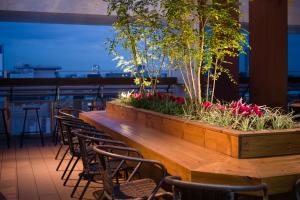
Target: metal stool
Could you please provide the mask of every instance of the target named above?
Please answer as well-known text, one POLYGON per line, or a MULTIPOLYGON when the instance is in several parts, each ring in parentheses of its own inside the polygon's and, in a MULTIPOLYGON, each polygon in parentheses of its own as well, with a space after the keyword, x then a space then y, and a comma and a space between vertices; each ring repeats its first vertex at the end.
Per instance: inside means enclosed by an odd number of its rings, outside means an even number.
MULTIPOLYGON (((59 128, 57 119, 55 117, 54 128, 52 134, 52 142, 56 145, 57 145, 59 138, 59 128)), ((55 109, 54 113, 56 113, 53 115, 58 115, 60 110, 62 107, 59 105, 58 105, 53 109, 55 109)))
POLYGON ((23 130, 21 134, 20 147, 24 146, 23 145, 23 140, 26 132, 27 133, 33 133, 31 132, 27 132, 25 131, 26 125, 27 115, 28 111, 35 111, 37 119, 39 132, 42 146, 44 146, 44 139, 40 124, 39 117, 38 109, 39 110, 41 109, 38 107, 24 107, 23 109, 25 112, 23 127, 23 130))
POLYGON ((2 108, 0 109, 1 113, 2 119, 4 126, 4 132, 3 132, 6 136, 7 147, 9 148, 10 146, 10 135, 8 131, 7 122, 6 116, 5 115, 5 111, 8 109, 4 108, 2 108))

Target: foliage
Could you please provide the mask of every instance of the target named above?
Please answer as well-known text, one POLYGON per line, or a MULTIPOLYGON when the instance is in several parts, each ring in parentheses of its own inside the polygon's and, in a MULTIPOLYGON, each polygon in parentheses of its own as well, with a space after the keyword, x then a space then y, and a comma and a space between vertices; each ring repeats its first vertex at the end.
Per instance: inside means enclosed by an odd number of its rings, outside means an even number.
POLYGON ((231 81, 236 82, 230 74, 228 58, 239 56, 247 47, 246 34, 241 31, 241 26, 238 19, 240 14, 238 1, 233 0, 127 0, 105 0, 108 4, 109 14, 116 13, 117 17, 113 26, 115 30, 115 37, 108 42, 110 52, 114 54, 119 66, 134 75, 136 84, 140 86, 140 93, 128 93, 120 98, 121 102, 137 107, 196 120, 234 129, 246 131, 269 129, 283 129, 295 127, 291 114, 285 114, 280 110, 257 105, 245 104, 242 100, 229 103, 214 103, 214 98, 216 82, 222 74, 227 75, 231 81), (167 66, 179 71, 183 80, 188 98, 186 99, 156 92, 156 86, 160 72, 167 66), (118 48, 126 49, 130 56, 129 60, 118 53, 118 48), (145 87, 152 86, 151 92, 146 94, 145 87))
POLYGON ((183 104, 185 104, 185 99, 182 97, 176 97, 171 95, 159 93, 129 93, 125 94, 122 94, 120 98, 121 102, 125 103, 125 104, 133 106, 137 108, 141 108, 150 110, 166 114, 175 115, 179 116, 184 114, 182 107, 183 104))
POLYGON ((131 73, 136 77, 135 82, 143 92, 146 86, 151 86, 154 93, 157 82, 157 78, 162 69, 170 66, 174 70, 178 70, 184 82, 185 88, 189 98, 194 100, 195 106, 203 101, 202 96, 204 94, 206 100, 213 101, 217 79, 225 72, 232 82, 235 82, 228 68, 228 57, 237 57, 240 53, 244 53, 244 49, 246 45, 246 36, 241 30, 241 26, 238 19, 240 13, 237 1, 233 0, 222 1, 220 0, 148 0, 106 0, 109 4, 109 14, 115 12, 117 16, 114 26, 115 32, 115 38, 109 42, 110 52, 114 54, 119 62, 118 66, 131 73), (120 46, 128 51, 131 57, 128 61, 116 52, 119 46, 120 46), (206 83, 206 92, 201 90, 206 83))
POLYGON ((115 60, 118 60, 118 67, 122 68, 124 71, 129 72, 135 77, 135 83, 140 86, 141 93, 147 86, 151 86, 154 92, 156 85, 158 82, 158 77, 163 69, 166 68, 167 60, 165 53, 163 52, 165 48, 162 40, 164 36, 162 31, 163 23, 159 14, 158 1, 156 0, 106 0, 109 4, 108 10, 110 15, 113 11, 117 14, 117 18, 113 25, 115 32, 114 38, 108 41, 109 51, 115 56, 115 60), (118 49, 120 47, 126 50, 131 57, 128 59, 118 53, 118 49))
POLYGON ((240 13, 237 1, 233 0, 222 1, 194 0, 166 0, 162 5, 164 16, 166 20, 166 35, 165 39, 169 45, 166 51, 169 58, 172 63, 174 68, 180 71, 189 98, 196 100, 195 104, 202 102, 203 85, 206 83, 205 100, 213 101, 215 91, 216 81, 223 73, 227 74, 231 81, 235 82, 230 73, 229 69, 227 68, 230 63, 227 61, 229 57, 237 57, 241 53, 245 53, 244 49, 247 43, 245 34, 241 32, 241 26, 238 19, 240 13))
POLYGON ((221 104, 220 102, 216 103, 212 103, 208 101, 203 102, 200 106, 196 106, 190 99, 185 99, 181 97, 176 97, 171 95, 158 93, 129 93, 121 95, 120 100, 123 103, 139 108, 147 109, 166 114, 176 115, 177 116, 208 123, 216 125, 221 127, 225 127, 238 130, 247 131, 271 129, 286 129, 296 127, 291 114, 285 114, 279 109, 272 109, 265 106, 259 106, 251 104, 247 104, 242 101, 242 99, 238 101, 234 101, 230 103, 221 104))

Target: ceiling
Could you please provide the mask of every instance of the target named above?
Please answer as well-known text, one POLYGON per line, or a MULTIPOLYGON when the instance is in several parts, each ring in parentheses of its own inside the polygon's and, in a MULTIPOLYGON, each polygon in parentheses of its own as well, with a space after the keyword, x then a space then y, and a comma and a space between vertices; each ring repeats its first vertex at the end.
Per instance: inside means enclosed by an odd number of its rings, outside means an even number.
MULTIPOLYGON (((291 26, 295 26, 295 25, 299 26, 300 24, 300 0, 288 0, 288 24, 291 26)), ((240 21, 244 23, 248 23, 249 21, 249 0, 240 0, 241 5, 240 8, 242 15, 240 19, 240 21)))
MULTIPOLYGON (((114 17, 108 17, 106 9, 108 5, 102 0, 34 0, 0 0, 0 21, 26 21, 37 22, 60 23, 68 23, 91 24, 112 24, 114 17)), ((290 26, 300 26, 300 0, 288 0, 289 5, 288 8, 288 14, 289 12, 288 21, 290 26)), ((242 12, 241 21, 242 22, 247 24, 249 20, 249 0, 240 0, 241 4, 240 8, 242 12)))

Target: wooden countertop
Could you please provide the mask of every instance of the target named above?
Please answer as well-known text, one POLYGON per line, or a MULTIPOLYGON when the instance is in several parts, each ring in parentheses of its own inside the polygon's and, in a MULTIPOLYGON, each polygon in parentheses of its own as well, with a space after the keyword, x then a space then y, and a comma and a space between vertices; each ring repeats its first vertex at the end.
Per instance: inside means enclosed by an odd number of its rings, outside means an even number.
POLYGON ((191 143, 181 139, 138 124, 114 118, 108 117, 105 111, 93 111, 79 114, 82 119, 92 124, 98 128, 103 129, 109 133, 114 137, 125 142, 130 146, 136 148, 147 158, 159 160, 165 165, 171 175, 180 175, 183 179, 198 182, 196 181, 215 183, 238 184, 251 184, 260 182, 264 182, 268 184, 271 194, 288 192, 292 190, 295 182, 300 176, 300 155, 282 156, 265 158, 251 159, 236 159, 222 154, 191 143))

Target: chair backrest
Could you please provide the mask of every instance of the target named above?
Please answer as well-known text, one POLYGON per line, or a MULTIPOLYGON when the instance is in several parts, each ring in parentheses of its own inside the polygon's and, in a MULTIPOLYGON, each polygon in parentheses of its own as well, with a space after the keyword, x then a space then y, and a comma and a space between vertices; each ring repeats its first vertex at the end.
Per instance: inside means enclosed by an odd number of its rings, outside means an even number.
POLYGON ((79 119, 68 117, 70 116, 60 116, 56 115, 55 118, 57 119, 58 125, 59 130, 61 139, 64 144, 67 145, 69 143, 68 139, 69 141, 67 134, 67 126, 62 123, 64 122, 68 122, 70 124, 79 125, 83 123, 83 121, 79 119))
POLYGON ((75 118, 79 118, 79 114, 83 112, 82 111, 77 109, 71 108, 61 108, 59 111, 59 115, 64 116, 72 117, 75 118))
POLYGON ((88 124, 71 121, 64 119, 60 118, 62 133, 66 139, 68 146, 69 144, 70 153, 73 155, 80 152, 76 151, 78 150, 78 145, 76 142, 76 136, 74 135, 74 131, 79 129, 80 130, 84 128, 85 126, 89 126, 88 124))
POLYGON ((100 165, 99 167, 103 180, 103 184, 104 194, 111 199, 115 199, 114 188, 115 186, 118 187, 118 183, 115 183, 113 180, 118 173, 119 170, 123 164, 128 162, 132 162, 136 163, 136 164, 131 174, 125 182, 130 182, 136 174, 143 163, 150 164, 157 166, 162 172, 162 176, 159 182, 152 192, 148 199, 152 199, 157 192, 161 186, 163 182, 163 180, 167 173, 165 168, 160 162, 152 160, 143 159, 142 155, 135 149, 126 147, 122 147, 106 145, 93 146, 94 151, 99 155, 97 157, 100 165), (116 167, 112 168, 112 161, 116 161, 116 159, 119 163, 116 167), (115 151, 119 154, 113 152, 115 151))
POLYGON ((90 136, 90 134, 94 134, 86 131, 79 130, 75 130, 77 131, 74 131, 74 135, 77 136, 79 144, 81 156, 83 164, 84 170, 89 170, 91 161, 89 155, 88 149, 90 146, 90 148, 95 145, 106 145, 123 146, 127 146, 123 142, 115 140, 107 139, 98 137, 90 136))
MULTIPOLYGON (((262 192, 263 200, 268 200, 268 192, 267 185, 264 183, 259 184, 255 185, 246 186, 238 185, 233 186, 231 185, 213 184, 201 183, 182 181, 180 177, 176 176, 168 176, 166 177, 165 178, 165 182, 170 185, 172 186, 173 192, 173 200, 181 200, 182 198, 182 191, 187 190, 191 190, 199 193, 199 191, 207 193, 207 195, 212 195, 216 198, 213 200, 234 200, 234 194, 237 192, 262 192), (216 196, 217 193, 221 194, 220 196, 216 196)), ((202 199, 206 199, 208 197, 206 197, 202 199)))
POLYGON ((295 186, 296 198, 298 200, 300 200, 300 180, 299 178, 296 182, 295 186))

